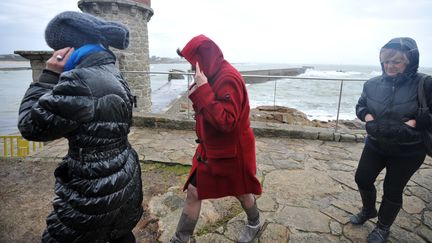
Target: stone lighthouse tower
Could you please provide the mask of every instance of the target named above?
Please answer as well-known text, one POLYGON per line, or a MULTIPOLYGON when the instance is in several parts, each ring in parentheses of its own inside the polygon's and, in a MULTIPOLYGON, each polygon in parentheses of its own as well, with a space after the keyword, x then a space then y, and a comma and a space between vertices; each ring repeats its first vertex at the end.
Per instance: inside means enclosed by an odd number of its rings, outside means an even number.
POLYGON ((117 57, 120 70, 125 71, 124 75, 133 93, 137 99, 137 106, 134 111, 137 112, 151 112, 151 93, 150 76, 146 73, 129 73, 126 71, 149 71, 149 54, 148 33, 147 24, 153 14, 151 7, 151 0, 80 0, 77 5, 82 11, 102 18, 106 20, 121 22, 129 28, 130 32, 130 42, 129 47, 125 50, 119 50, 112 48, 117 57))

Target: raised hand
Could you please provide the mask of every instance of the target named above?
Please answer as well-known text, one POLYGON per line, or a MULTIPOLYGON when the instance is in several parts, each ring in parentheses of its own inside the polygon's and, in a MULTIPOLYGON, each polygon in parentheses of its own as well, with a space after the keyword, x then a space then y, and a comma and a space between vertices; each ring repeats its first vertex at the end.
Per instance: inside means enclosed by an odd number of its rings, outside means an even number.
POLYGON ((60 49, 54 52, 52 56, 47 60, 46 67, 47 69, 57 73, 62 73, 64 69, 64 67, 67 61, 74 50, 74 48, 69 47, 65 47, 67 48, 60 49))
POLYGON ((193 93, 196 89, 204 84, 208 83, 207 77, 205 76, 204 72, 200 70, 199 64, 200 63, 196 62, 196 72, 194 77, 195 81, 195 82, 190 85, 189 88, 190 93, 193 93))

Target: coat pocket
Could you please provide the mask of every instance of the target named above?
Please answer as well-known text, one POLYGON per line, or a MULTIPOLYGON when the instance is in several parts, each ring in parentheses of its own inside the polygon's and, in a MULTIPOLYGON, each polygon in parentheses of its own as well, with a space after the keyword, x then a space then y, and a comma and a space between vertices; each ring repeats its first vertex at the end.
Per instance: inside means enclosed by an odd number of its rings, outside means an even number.
POLYGON ((378 134, 379 130, 378 125, 376 121, 377 120, 374 120, 366 122, 365 127, 366 130, 369 135, 371 135, 371 136, 376 138, 378 134))
POLYGON ((237 147, 235 146, 224 147, 220 146, 207 146, 206 149, 206 154, 209 168, 211 173, 215 176, 220 176, 227 177, 225 176, 235 175, 237 166, 237 147))
POLYGON ((399 141, 404 142, 422 141, 421 135, 421 133, 415 128, 403 123, 400 129, 399 141))

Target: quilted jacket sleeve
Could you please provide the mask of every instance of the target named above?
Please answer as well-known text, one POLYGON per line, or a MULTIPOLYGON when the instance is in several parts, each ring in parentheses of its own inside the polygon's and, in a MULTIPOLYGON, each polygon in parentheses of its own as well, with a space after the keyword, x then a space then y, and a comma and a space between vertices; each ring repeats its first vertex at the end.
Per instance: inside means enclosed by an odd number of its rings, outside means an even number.
POLYGON ((432 125, 432 94, 432 77, 428 75, 424 74, 420 74, 420 78, 424 78, 424 92, 426 100, 426 104, 429 108, 427 112, 421 109, 419 109, 416 117, 416 128, 420 130, 429 129, 432 125))
POLYGON ((62 75, 57 85, 53 78, 53 74, 44 70, 38 82, 32 83, 26 92, 20 106, 19 111, 18 127, 23 137, 30 140, 39 141, 47 141, 60 138, 72 132, 78 127, 80 123, 93 119, 95 103, 86 84, 73 75, 62 75))
POLYGON ((427 76, 425 80, 425 92, 427 100, 427 103, 430 110, 432 111, 432 80, 432 76, 428 75, 427 76))
POLYGON ((356 114, 359 119, 363 121, 365 121, 365 117, 367 113, 369 113, 367 106, 367 98, 366 91, 365 87, 367 83, 365 83, 363 89, 362 93, 360 97, 356 106, 356 114))

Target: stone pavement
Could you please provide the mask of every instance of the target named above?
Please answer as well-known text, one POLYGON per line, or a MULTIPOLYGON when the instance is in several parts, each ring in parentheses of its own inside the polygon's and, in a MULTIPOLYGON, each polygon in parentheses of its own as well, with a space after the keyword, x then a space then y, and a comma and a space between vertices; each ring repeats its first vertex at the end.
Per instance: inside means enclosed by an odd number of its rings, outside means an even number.
MULTIPOLYGON (((376 220, 368 221, 362 226, 354 226, 348 223, 350 214, 359 212, 361 205, 361 200, 354 181, 354 173, 364 144, 353 142, 342 142, 276 137, 256 137, 258 176, 263 186, 264 192, 257 202, 266 222, 256 242, 365 242, 366 236, 372 229, 376 220)), ((391 231, 390 242, 432 242, 432 160, 428 158, 409 183, 404 193, 404 204, 391 231)), ((168 163, 190 164, 195 147, 195 133, 190 130, 174 130, 159 128, 133 127, 129 137, 131 143, 140 156, 140 160, 168 163)), ((196 242, 234 242, 244 224, 245 215, 234 198, 224 198, 217 200, 204 200, 195 238, 196 242)), ((159 219, 160 241, 165 243, 173 233, 180 215, 185 196, 179 186, 174 186, 165 193, 154 196, 148 203, 151 216, 159 219)), ((43 151, 27 159, 32 160, 41 160, 55 157, 60 158, 66 154, 66 140, 58 140, 45 146, 43 151)), ((383 172, 377 180, 378 201, 382 194, 383 172)))

